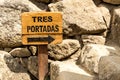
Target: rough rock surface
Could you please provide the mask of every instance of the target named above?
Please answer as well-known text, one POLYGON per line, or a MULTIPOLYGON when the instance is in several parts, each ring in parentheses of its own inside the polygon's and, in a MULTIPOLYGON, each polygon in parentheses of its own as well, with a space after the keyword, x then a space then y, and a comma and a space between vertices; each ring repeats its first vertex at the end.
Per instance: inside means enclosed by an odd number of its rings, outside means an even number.
POLYGON ((74 60, 76 60, 74 61, 78 60, 79 56, 80 56, 81 48, 80 48, 75 52, 76 53, 72 55, 68 58, 74 60))
MULTIPOLYGON (((81 68, 80 68, 75 64, 76 63, 72 61, 68 61, 62 62, 57 61, 52 63, 51 62, 50 69, 51 80, 94 80, 94 77, 96 76, 92 75, 91 75, 85 71, 81 68)), ((96 78, 95 80, 97 80, 96 78)))
POLYGON ((52 1, 49 0, 35 0, 39 2, 48 3, 52 1))
POLYGON ((48 48, 49 51, 48 52, 50 57, 54 58, 56 60, 60 60, 68 57, 71 56, 71 55, 76 53, 76 52, 80 47, 79 41, 70 39, 65 39, 67 40, 63 40, 63 42, 59 44, 53 45, 49 45, 48 48))
POLYGON ((1 47, 10 47, 21 46, 22 45, 21 40, 21 29, 20 20, 20 16, 19 16, 21 12, 20 10, 16 10, 11 8, 0 7, 0 17, 1 15, 0 20, 0 34, 1 32, 0 37, 0 43, 1 47))
POLYGON ((52 0, 52 2, 57 2, 62 1, 64 0, 52 0))
POLYGON ((118 4, 116 5, 120 4, 120 0, 102 0, 105 2, 112 4, 118 4))
POLYGON ((32 74, 38 79, 38 57, 36 56, 32 56, 28 58, 28 69, 31 73, 32 74))
MULTIPOLYGON (((42 11, 43 8, 41 9, 40 5, 39 8, 34 4, 31 2, 27 0, 0 0, 0 34, 1 32, 0 37, 0 47, 15 47, 20 46, 22 45, 21 40, 21 25, 20 16, 22 12, 35 11, 42 11)), ((41 5, 44 7, 45 7, 45 5, 41 5)))
POLYGON ((17 9, 23 11, 42 11, 47 9, 47 5, 46 4, 40 3, 34 0, 1 0, 0 2, 0 6, 5 7, 17 9))
POLYGON ((120 46, 120 7, 116 8, 115 7, 113 14, 112 25, 111 29, 110 38, 107 40, 112 40, 112 43, 113 41, 116 45, 120 46))
POLYGON ((46 3, 54 2, 63 1, 61 0, 37 0, 35 1, 46 3))
POLYGON ((11 48, 4 48, 4 51, 9 52, 13 49, 11 48))
MULTIPOLYGON (((105 13, 109 11, 107 10, 108 8, 112 18, 113 9, 117 7, 118 7, 118 6, 106 3, 102 3, 98 5, 98 8, 102 8, 100 7, 105 8, 106 12, 105 10, 105 13)), ((101 10, 101 12, 102 12, 102 11, 101 10)), ((104 13, 104 12, 103 11, 103 13, 104 13)), ((109 14, 109 13, 108 12, 108 14, 109 14)), ((103 14, 103 16, 104 16, 104 15, 103 14)))
POLYGON ((9 52, 12 56, 17 57, 27 57, 31 56, 31 55, 30 51, 26 48, 17 48, 13 49, 13 50, 9 52))
POLYGON ((120 49, 119 45, 110 40, 108 41, 107 41, 106 45, 109 46, 114 47, 114 51, 113 49, 109 49, 110 52, 115 55, 120 56, 120 52, 119 54, 120 50, 120 49))
POLYGON ((107 27, 108 28, 110 28, 111 15, 110 11, 106 4, 100 4, 98 7, 100 10, 102 14, 104 20, 107 27))
POLYGON ((103 57, 100 59, 99 66, 99 80, 120 80, 120 75, 119 77, 120 73, 120 57, 116 56, 105 56, 107 57, 103 57))
POLYGON ((52 12, 59 11, 59 12, 63 12, 63 28, 64 28, 63 30, 64 34, 72 35, 77 34, 89 33, 91 34, 104 32, 106 29, 107 28, 104 21, 101 13, 96 6, 92 0, 65 0, 55 3, 50 4, 49 7, 52 12))
POLYGON ((89 44, 103 44, 104 46, 105 42, 105 38, 103 36, 95 35, 82 35, 82 41, 84 45, 89 44))
POLYGON ((9 2, 11 1, 5 0, 1 0, 4 2, 2 3, 1 1, 0 8, 0 17, 1 15, 0 20, 0 34, 1 32, 0 37, 0 43, 1 47, 11 47, 20 46, 22 45, 21 40, 21 28, 20 19, 20 15, 22 11, 28 11, 28 9, 22 5, 18 4, 20 5, 17 5, 18 3, 16 5, 11 3, 15 1, 11 0, 13 1, 10 3, 9 2))
POLYGON ((9 53, 2 51, 0 51, 0 80, 31 80, 29 75, 28 74, 26 69, 22 66, 19 58, 13 58, 9 53))
POLYGON ((42 3, 38 2, 36 1, 38 0, 23 0, 23 4, 27 5, 29 9, 30 12, 37 11, 46 11, 48 8, 47 4, 42 3))
POLYGON ((100 5, 98 4, 102 3, 102 0, 93 0, 96 5, 100 5))
POLYGON ((35 46, 30 46, 29 49, 33 55, 36 55, 37 51, 37 47, 35 46))
POLYGON ((110 55, 110 51, 108 49, 114 50, 114 48, 112 47, 110 47, 98 44, 89 44, 85 46, 84 46, 80 54, 80 56, 78 60, 77 64, 81 65, 87 70, 91 73, 98 73, 98 65, 99 61, 102 56, 106 56, 110 55))
MULTIPOLYGON (((119 78, 120 72, 120 56, 120 42, 120 4, 119 0, 0 0, 0 51, 0 65, 0 80, 38 80, 38 67, 37 46, 23 46, 21 40, 22 33, 21 32, 21 13, 26 12, 32 12, 36 11, 43 12, 61 12, 63 16, 63 42, 59 44, 53 45, 48 45, 48 59, 48 72, 50 69, 50 71, 47 76, 49 78, 49 77, 53 80, 98 80, 98 74, 99 76, 99 80, 120 80, 120 76, 119 78)), ((43 20, 46 20, 45 16, 43 20)), ((44 79, 46 80, 50 80, 51 79, 44 79)))

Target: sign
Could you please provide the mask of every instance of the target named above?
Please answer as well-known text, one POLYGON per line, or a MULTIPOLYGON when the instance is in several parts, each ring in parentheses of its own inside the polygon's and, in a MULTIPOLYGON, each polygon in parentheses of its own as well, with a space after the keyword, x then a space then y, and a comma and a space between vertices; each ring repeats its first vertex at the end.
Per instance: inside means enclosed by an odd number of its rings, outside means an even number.
POLYGON ((50 12, 24 12, 26 13, 22 13, 21 18, 22 16, 22 43, 25 45, 38 45, 38 65, 39 71, 38 69, 39 76, 39 80, 45 80, 46 78, 46 76, 48 72, 48 57, 47 48, 47 44, 50 43, 54 44, 59 43, 62 41, 62 14, 57 12, 54 13, 50 12))
POLYGON ((22 41, 24 45, 41 45, 50 43, 53 44, 60 43, 62 40, 62 14, 58 12, 24 12, 26 13, 22 13, 21 18, 22 16, 22 41))

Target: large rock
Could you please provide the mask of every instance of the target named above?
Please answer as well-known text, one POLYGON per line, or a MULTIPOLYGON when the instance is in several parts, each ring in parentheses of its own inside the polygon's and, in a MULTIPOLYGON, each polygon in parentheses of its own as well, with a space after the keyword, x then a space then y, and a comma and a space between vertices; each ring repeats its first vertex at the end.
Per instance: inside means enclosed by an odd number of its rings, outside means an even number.
POLYGON ((20 20, 20 16, 18 16, 22 13, 20 12, 22 11, 18 10, 12 8, 0 7, 1 12, 0 10, 0 17, 1 15, 0 20, 0 34, 1 32, 0 37, 0 46, 3 47, 10 47, 21 46, 22 45, 21 40, 21 29, 20 20))
MULTIPOLYGON (((104 7, 105 12, 101 11, 104 17, 104 15, 103 13, 110 15, 109 14, 108 12, 107 14, 108 10, 107 10, 108 8, 111 15, 112 17, 113 9, 117 7, 118 7, 118 6, 106 3, 102 3, 98 5, 98 9, 99 8, 103 9, 104 7)), ((106 16, 107 16, 107 15, 106 14, 106 16)))
POLYGON ((115 49, 112 47, 102 45, 98 44, 89 44, 85 46, 84 46, 80 54, 80 56, 78 60, 77 64, 82 65, 85 69, 91 73, 98 73, 98 65, 99 61, 102 56, 107 56, 113 53, 110 52, 110 50, 114 51, 115 49))
POLYGON ((99 66, 99 80, 120 80, 120 75, 119 77, 120 73, 120 57, 116 56, 106 56, 108 57, 103 57, 100 59, 99 66))
POLYGON ((38 57, 36 56, 31 56, 28 58, 20 58, 21 63, 23 67, 27 69, 32 79, 33 80, 37 80, 38 78, 38 57))
POLYGON ((47 5, 42 3, 40 3, 34 0, 1 0, 0 2, 0 6, 5 7, 17 9, 21 11, 45 11, 47 9, 47 5))
POLYGON ((13 49, 11 48, 4 48, 4 51, 9 52, 13 49))
POLYGON ((100 10, 103 16, 103 18, 108 29, 109 27, 110 29, 110 25, 111 17, 110 8, 108 8, 107 4, 100 4, 98 7, 100 10))
POLYGON ((21 25, 20 16, 22 12, 33 11, 42 11, 42 9, 40 9, 40 7, 35 6, 33 3, 27 0, 0 0, 0 46, 3 47, 15 47, 20 46, 22 45, 21 40, 21 25))
POLYGON ((37 51, 37 46, 29 46, 29 48, 30 52, 34 55, 36 55, 37 51))
POLYGON ((53 2, 64 1, 62 0, 50 0, 53 2))
POLYGON ((23 2, 22 3, 28 6, 30 12, 37 11, 46 11, 48 8, 47 4, 42 3, 38 2, 35 0, 23 0, 23 2))
MULTIPOLYGON (((51 62, 50 69, 50 74, 51 80, 94 80, 94 78, 95 76, 88 73, 81 68, 80 68, 75 64, 76 63, 72 61, 62 62, 57 61, 52 63, 51 62)), ((97 80, 96 78, 95 80, 97 80)))
POLYGON ((105 2, 112 4, 118 4, 116 5, 120 4, 120 0, 102 0, 105 2))
MULTIPOLYGON (((26 68, 26 65, 28 70, 33 76, 34 74, 34 77, 38 79, 38 57, 36 56, 31 56, 27 59, 23 59, 22 57, 22 63, 26 68)), ((48 59, 48 64, 50 64, 55 61, 48 59)), ((49 65, 48 68, 49 70, 49 65)))
POLYGON ((107 27, 106 26, 101 13, 94 3, 93 0, 65 0, 61 1, 58 1, 60 2, 50 4, 49 7, 52 12, 57 12, 55 11, 63 12, 63 30, 64 34, 72 35, 77 34, 81 34, 88 33, 93 34, 97 33, 101 33, 105 31, 107 27))
POLYGON ((46 3, 54 2, 63 1, 61 0, 37 0, 35 1, 46 3))
POLYGON ((98 7, 100 10, 103 16, 103 18, 108 29, 102 34, 104 37, 108 37, 108 36, 110 32, 111 24, 113 12, 113 9, 117 7, 117 6, 110 4, 104 3, 100 3, 102 4, 98 5, 98 7))
POLYGON ((28 74, 26 68, 23 67, 21 63, 19 58, 13 58, 9 53, 2 51, 0 51, 0 80, 31 80, 29 75, 28 74))
POLYGON ((107 41, 106 45, 109 46, 114 47, 115 50, 109 49, 110 52, 115 55, 120 56, 120 52, 119 54, 120 50, 120 46, 118 44, 116 45, 113 41, 109 40, 111 41, 107 41))
POLYGON ((29 72, 33 75, 38 79, 38 57, 36 56, 32 56, 28 58, 28 68, 29 72))
POLYGON ((74 61, 78 60, 79 56, 80 56, 81 48, 80 48, 75 52, 76 53, 72 55, 68 58, 74 60, 76 60, 74 61))
POLYGON ((52 1, 50 0, 37 0, 35 1, 46 3, 50 3, 52 1))
POLYGON ((82 35, 82 41, 84 45, 89 44, 103 44, 104 46, 105 42, 105 38, 103 36, 95 35, 82 35))
POLYGON ((54 58, 55 60, 59 60, 67 58, 76 53, 77 49, 78 51, 80 47, 79 41, 70 39, 65 39, 67 40, 63 40, 63 42, 59 44, 53 45, 49 45, 48 48, 49 51, 48 52, 50 57, 54 58))
POLYGON ((27 57, 31 56, 31 55, 30 51, 26 48, 16 48, 14 49, 9 52, 12 56, 17 57, 27 57))
POLYGON ((113 13, 112 24, 110 36, 108 40, 112 40, 112 43, 113 41, 116 45, 120 46, 120 7, 116 8, 115 8, 113 13))
POLYGON ((97 6, 101 3, 102 3, 102 0, 93 0, 94 2, 97 6))

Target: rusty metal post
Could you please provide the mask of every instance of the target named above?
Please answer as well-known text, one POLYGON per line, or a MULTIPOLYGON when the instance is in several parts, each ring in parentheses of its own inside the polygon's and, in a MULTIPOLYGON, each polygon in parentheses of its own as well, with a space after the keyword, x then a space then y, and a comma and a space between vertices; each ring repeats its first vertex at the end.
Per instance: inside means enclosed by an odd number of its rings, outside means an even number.
POLYGON ((48 72, 48 56, 47 45, 39 45, 38 48, 38 62, 39 70, 38 68, 39 76, 39 80, 45 80, 45 77, 48 72))

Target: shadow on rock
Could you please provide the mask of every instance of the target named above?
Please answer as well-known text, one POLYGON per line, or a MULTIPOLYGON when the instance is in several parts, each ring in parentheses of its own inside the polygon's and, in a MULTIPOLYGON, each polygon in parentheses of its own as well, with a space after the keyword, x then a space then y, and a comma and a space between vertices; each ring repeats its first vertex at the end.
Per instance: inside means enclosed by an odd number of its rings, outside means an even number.
POLYGON ((39 8, 42 10, 44 10, 48 9, 48 6, 45 4, 38 2, 35 0, 28 0, 30 1, 34 4, 39 8))
POLYGON ((8 67, 11 71, 16 73, 23 72, 27 72, 27 70, 22 64, 20 58, 14 58, 11 56, 6 55, 5 54, 4 59, 8 67))

